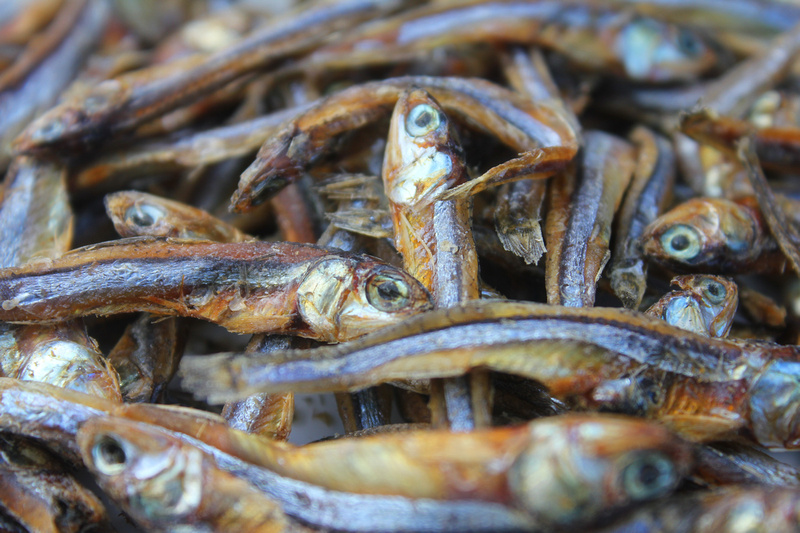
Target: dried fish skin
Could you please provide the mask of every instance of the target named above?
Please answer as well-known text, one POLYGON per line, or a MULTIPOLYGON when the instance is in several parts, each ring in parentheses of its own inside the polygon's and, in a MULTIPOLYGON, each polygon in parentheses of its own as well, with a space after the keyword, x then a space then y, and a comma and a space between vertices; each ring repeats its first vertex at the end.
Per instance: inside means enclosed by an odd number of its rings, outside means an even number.
POLYGON ((431 301, 426 290, 408 274, 373 258, 294 243, 245 242, 241 243, 213 243, 204 241, 143 238, 133 238, 76 250, 46 265, 34 265, 4 270, 0 276, 7 284, 0 292, 5 295, 0 320, 28 322, 55 322, 92 314, 103 315, 134 311, 187 316, 213 321, 237 333, 289 332, 308 337, 336 342, 346 340, 428 309, 431 301))

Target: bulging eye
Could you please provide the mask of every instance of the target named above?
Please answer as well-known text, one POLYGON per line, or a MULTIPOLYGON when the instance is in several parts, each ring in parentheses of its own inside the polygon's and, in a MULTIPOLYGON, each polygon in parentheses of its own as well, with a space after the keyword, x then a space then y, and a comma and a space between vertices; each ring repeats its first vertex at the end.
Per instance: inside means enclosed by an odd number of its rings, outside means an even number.
POLYGON ((685 29, 681 29, 678 33, 676 39, 677 48, 683 55, 690 57, 696 57, 702 55, 704 48, 703 42, 693 33, 685 29))
POLYGON ((127 209, 125 216, 126 221, 138 227, 149 227, 156 223, 156 221, 163 217, 164 213, 157 207, 147 204, 136 204, 127 209))
POLYGON ((660 240, 663 250, 669 255, 679 260, 690 261, 696 257, 700 253, 701 247, 701 238, 697 230, 690 226, 680 224, 672 227, 663 234, 660 240))
POLYGON ((366 287, 367 298, 370 304, 381 311, 388 312, 394 312, 406 308, 409 302, 410 294, 410 289, 406 281, 394 273, 382 272, 373 275, 367 282, 366 287))
POLYGON ((651 499, 662 495, 669 491, 677 484, 678 476, 675 468, 671 460, 663 454, 658 452, 636 454, 635 458, 622 470, 622 482, 625 493, 633 500, 642 500, 651 499))
POLYGON ((123 471, 126 466, 127 457, 122 444, 115 438, 107 435, 100 438, 94 445, 92 449, 92 455, 96 468, 102 473, 106 475, 114 475, 123 471))
POLYGON ((419 137, 427 134, 437 129, 442 121, 439 111, 428 104, 420 104, 411 109, 405 121, 405 128, 408 134, 415 137, 419 137))
POLYGON ((727 291, 724 285, 717 281, 710 279, 704 279, 701 283, 702 289, 706 298, 713 304, 720 304, 724 302, 727 295, 727 291))

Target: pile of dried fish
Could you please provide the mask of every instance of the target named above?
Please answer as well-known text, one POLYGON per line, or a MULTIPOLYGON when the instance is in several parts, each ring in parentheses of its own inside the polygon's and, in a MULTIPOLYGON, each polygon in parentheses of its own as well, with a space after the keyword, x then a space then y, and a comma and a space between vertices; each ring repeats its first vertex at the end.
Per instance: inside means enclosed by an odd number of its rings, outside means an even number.
POLYGON ((392 531, 792 532, 800 530, 800 470, 767 452, 800 448, 800 188, 800 4, 786 0, 328 0, 246 1, 11 0, 0 4, 0 164, 6 176, 0 202, 0 530, 13 532, 144 531, 392 531), (329 433, 306 445, 289 443, 297 393, 334 393, 345 435, 329 433))

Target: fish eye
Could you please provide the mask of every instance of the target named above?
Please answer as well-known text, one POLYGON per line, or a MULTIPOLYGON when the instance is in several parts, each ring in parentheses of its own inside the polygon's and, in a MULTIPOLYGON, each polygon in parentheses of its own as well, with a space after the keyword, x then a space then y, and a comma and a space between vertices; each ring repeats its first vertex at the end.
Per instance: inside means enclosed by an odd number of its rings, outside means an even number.
POLYGON ((724 302, 727 292, 723 284, 714 280, 707 279, 702 282, 704 293, 709 301, 714 304, 720 304, 724 302))
POLYGON ((147 227, 152 225, 163 216, 163 212, 157 207, 147 204, 140 205, 136 204, 127 209, 125 216, 126 221, 140 227, 147 227))
POLYGON ((646 500, 662 495, 674 486, 678 480, 677 473, 671 460, 660 452, 650 452, 637 455, 622 471, 622 478, 623 489, 629 497, 635 500, 646 500))
POLYGON ((703 45, 700 39, 693 33, 685 29, 681 29, 677 34, 676 41, 677 46, 681 53, 687 56, 693 57, 701 55, 703 51, 703 45))
POLYGON ((114 475, 120 473, 125 469, 127 458, 124 448, 118 440, 107 435, 100 438, 94 445, 92 449, 92 457, 97 468, 100 472, 106 475, 114 475))
POLYGON ((46 142, 58 137, 65 131, 65 127, 62 121, 58 120, 54 120, 47 123, 33 133, 32 138, 35 141, 42 142, 46 142))
POLYGON ((680 260, 684 260, 688 261, 693 259, 700 253, 701 245, 701 239, 699 233, 691 226, 681 224, 672 227, 663 234, 660 240, 663 248, 666 253, 680 260))
POLYGON ((428 104, 420 104, 411 109, 405 121, 405 128, 408 134, 415 137, 423 136, 435 130, 442 122, 440 114, 438 110, 428 104))
POLYGON ((392 312, 400 310, 404 308, 408 305, 410 294, 410 289, 405 280, 396 275, 383 272, 374 275, 367 280, 367 298, 370 304, 381 311, 392 312))
POLYGON ((108 101, 108 97, 101 95, 93 95, 88 97, 83 100, 83 107, 86 112, 92 113, 97 111, 103 108, 107 105, 108 101))

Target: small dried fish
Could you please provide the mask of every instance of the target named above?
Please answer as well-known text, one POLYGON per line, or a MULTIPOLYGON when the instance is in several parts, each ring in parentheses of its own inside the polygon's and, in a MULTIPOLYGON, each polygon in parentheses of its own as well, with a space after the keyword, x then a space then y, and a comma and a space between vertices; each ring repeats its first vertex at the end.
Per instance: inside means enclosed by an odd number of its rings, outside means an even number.
POLYGON ((392 10, 401 5, 402 0, 350 0, 297 13, 293 17, 276 21, 230 47, 208 56, 192 55, 182 68, 176 69, 168 76, 156 75, 147 71, 137 72, 100 83, 85 94, 60 104, 32 122, 15 141, 15 149, 19 152, 34 152, 51 151, 67 147, 79 149, 107 141, 112 137, 128 131, 148 121, 237 80, 257 69, 266 67, 314 47, 324 40, 328 32, 343 29, 360 21, 392 10))
POLYGON ((275 501, 264 495, 244 480, 221 470, 211 458, 200 450, 181 442, 162 429, 122 419, 92 419, 82 426, 77 437, 84 462, 105 492, 115 500, 137 523, 151 531, 172 531, 182 528, 191 528, 211 532, 234 532, 275 533, 293 531, 309 531, 301 526, 292 524, 275 501))
POLYGON ((672 533, 705 533, 732 532, 745 530, 762 532, 793 533, 800 527, 796 512, 800 495, 797 490, 754 487, 738 487, 708 492, 695 492, 674 496, 636 511, 617 524, 601 529, 596 533, 629 533, 633 531, 668 531, 672 533))
POLYGON ((457 308, 431 312, 341 346, 273 355, 267 360, 235 354, 184 358, 180 369, 186 387, 214 402, 261 391, 344 391, 398 379, 419 379, 459 375, 474 368, 488 368, 537 380, 548 388, 548 392, 576 407, 603 408, 658 419, 687 438, 704 441, 715 440, 746 430, 763 446, 792 449, 800 447, 800 387, 796 384, 800 367, 798 347, 755 343, 735 343, 696 335, 643 315, 614 309, 573 308, 506 302, 466 303, 457 308))
MULTIPOLYGON (((238 211, 244 211, 275 193, 293 180, 323 152, 337 135, 367 125, 390 113, 400 96, 410 88, 419 87, 431 94, 449 117, 463 121, 498 138, 502 142, 518 152, 527 152, 543 146, 542 149, 500 165, 485 175, 482 180, 473 180, 464 185, 473 194, 482 189, 472 190, 478 185, 484 187, 525 178, 550 176, 565 165, 576 153, 574 133, 562 116, 548 106, 530 102, 522 96, 484 80, 425 76, 408 76, 354 86, 319 101, 308 110, 283 125, 277 134, 263 145, 255 160, 241 176, 239 187, 232 197, 232 207, 238 211)), ((457 188, 450 193, 456 196, 465 195, 464 191, 457 188)))
POLYGON ((176 201, 137 191, 120 191, 106 196, 104 200, 107 212, 120 236, 127 237, 149 236, 209 240, 220 242, 242 242, 254 239, 233 226, 224 222, 202 210, 176 201))
POLYGON ((343 42, 326 47, 313 53, 309 62, 315 66, 371 64, 384 62, 393 56, 405 57, 411 53, 446 45, 482 42, 534 44, 555 50, 582 68, 621 75, 640 81, 663 82, 694 79, 716 63, 717 56, 711 46, 696 32, 664 23, 656 19, 611 11, 592 2, 580 1, 539 1, 535 2, 474 0, 469 2, 435 4, 367 25, 343 42))
POLYGON ((671 283, 681 289, 672 291, 664 296, 647 310, 646 314, 662 319, 674 326, 702 335, 723 338, 728 336, 738 304, 738 287, 731 279, 718 276, 700 275, 687 275, 674 278, 671 283))
POLYGON ((146 238, 132 238, 76 250, 46 265, 33 265, 0 271, 0 297, 3 301, 0 320, 15 322, 54 322, 91 314, 102 315, 138 311, 160 314, 188 316, 213 321, 235 332, 290 332, 301 336, 336 342, 349 339, 430 308, 429 296, 423 287, 406 273, 372 258, 301 244, 256 242, 228 243, 146 238), (65 290, 53 293, 51 288, 57 285, 65 290))
POLYGON ((639 127, 631 133, 630 138, 638 146, 638 158, 633 177, 619 212, 616 226, 615 243, 609 274, 612 289, 626 308, 638 309, 645 291, 647 267, 643 256, 641 237, 647 225, 654 221, 663 209, 669 198, 675 178, 676 169, 675 156, 669 141, 643 127, 639 127))
POLYGON ((610 242, 613 217, 632 176, 635 164, 634 150, 628 143, 614 136, 598 131, 584 132, 584 144, 574 168, 575 175, 561 175, 552 185, 545 239, 549 250, 545 273, 548 303, 573 307, 593 306, 597 282, 610 256, 610 242))
POLYGON ((744 198, 736 202, 719 198, 694 198, 677 206, 654 221, 645 229, 642 239, 643 254, 650 260, 674 269, 716 273, 761 272, 783 272, 785 260, 770 235, 767 227, 752 198, 744 198))

